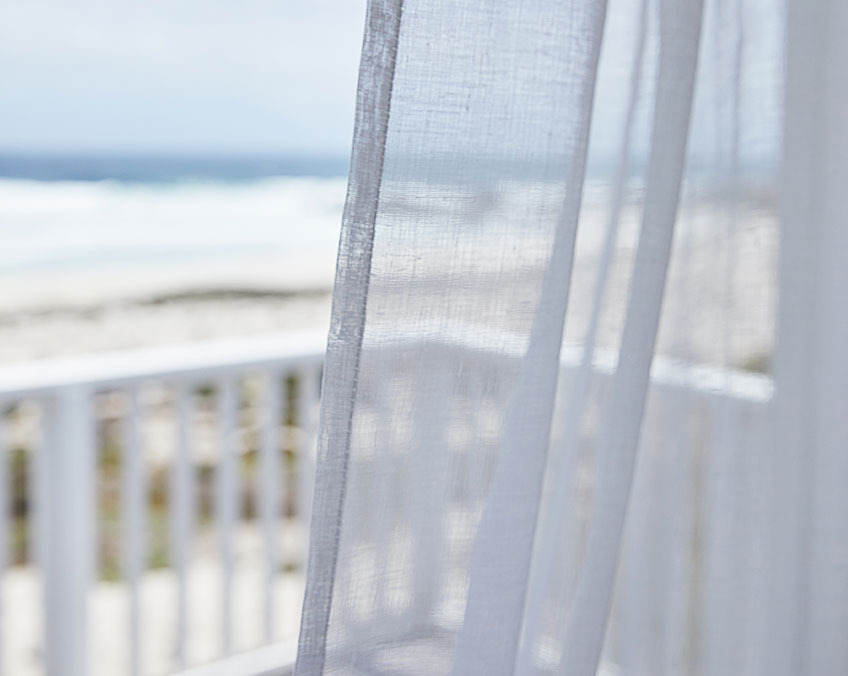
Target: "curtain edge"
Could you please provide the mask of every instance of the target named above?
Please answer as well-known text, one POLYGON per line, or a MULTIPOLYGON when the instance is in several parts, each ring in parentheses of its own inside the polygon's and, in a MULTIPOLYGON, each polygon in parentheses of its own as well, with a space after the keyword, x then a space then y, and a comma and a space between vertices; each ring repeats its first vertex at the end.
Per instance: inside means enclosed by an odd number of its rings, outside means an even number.
POLYGON ((366 313, 375 224, 377 216, 403 0, 370 0, 367 9, 359 74, 350 172, 341 230, 322 389, 322 400, 319 424, 316 476, 310 530, 310 545, 295 676, 317 676, 324 671, 326 644, 341 529, 353 415, 366 313))

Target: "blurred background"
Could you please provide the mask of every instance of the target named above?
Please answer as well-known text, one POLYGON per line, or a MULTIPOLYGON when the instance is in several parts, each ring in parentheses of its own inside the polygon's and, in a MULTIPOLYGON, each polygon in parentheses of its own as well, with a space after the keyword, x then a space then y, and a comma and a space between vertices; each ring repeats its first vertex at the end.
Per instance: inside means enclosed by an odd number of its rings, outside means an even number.
POLYGON ((8 567, 2 580, 1 673, 163 673, 296 636, 306 539, 301 511, 308 509, 309 454, 349 155, 365 0, 181 0, 168 2, 8 0, 0 5, 0 444, 0 496, 8 511, 0 552, 8 567), (62 386, 69 382, 85 403, 79 410, 62 386), (86 424, 71 431, 60 423, 63 415, 86 424), (74 578, 74 559, 88 572, 74 578))
POLYGON ((0 360, 8 361, 297 326, 325 325, 347 169, 365 0, 308 2, 256 0, 235 4, 216 0, 140 3, 91 1, 72 7, 51 0, 9 1, 0 8, 0 62, 3 72, 0 94, 0 277, 0 360))
MULTIPOLYGON (((291 659, 301 609, 321 372, 349 156, 365 0, 82 0, 4 0, 0 5, 0 501, 6 512, 0 523, 0 674, 66 676, 173 673, 235 655, 249 660, 214 673, 257 673, 291 659)), ((746 406, 757 407, 770 387, 777 249, 776 190, 782 107, 782 1, 750 0, 737 17, 722 0, 708 1, 686 169, 657 355, 678 364, 724 369, 746 385, 746 406), (742 25, 758 26, 742 40, 742 25)), ((620 167, 624 187, 618 213, 612 205, 641 1, 611 0, 600 66, 565 334, 566 346, 579 347, 590 333, 599 352, 618 348, 641 215, 645 158, 650 139, 657 48, 655 20, 648 21, 644 77, 634 91, 631 158, 620 167), (608 240, 614 255, 608 284, 595 275, 608 240), (596 288, 605 294, 602 313, 592 320, 596 288)), ((558 213, 562 200, 524 166, 495 165, 468 152, 479 139, 472 129, 457 147, 428 146, 432 182, 422 185, 415 161, 395 156, 380 246, 393 247, 391 217, 431 211, 419 245, 443 247, 425 233, 441 231, 442 205, 468 195, 450 257, 477 263, 475 247, 487 233, 500 251, 509 225, 523 222, 526 204, 548 194, 547 214, 558 213)), ((691 401, 698 442, 692 457, 707 463, 712 426, 723 426, 720 409, 684 377, 694 394, 669 389, 669 409, 657 408, 656 420, 681 420, 676 401, 691 401)), ((668 584, 644 553, 667 551, 660 546, 634 550, 650 586, 636 575, 621 597, 648 608, 668 584)), ((668 468, 661 452, 635 486, 637 513, 662 515, 682 510, 649 506, 668 468)), ((439 357, 432 372, 471 397, 481 383, 470 383, 465 355, 457 363, 439 357)), ((376 430, 392 406, 406 406, 389 380, 375 384, 370 416, 376 430)), ((701 523, 692 528, 679 561, 701 561, 701 523)), ((416 294, 442 294, 442 268, 425 271, 416 294)), ((641 630, 617 632, 638 647, 653 626, 618 610, 641 630)), ((421 128, 429 107, 407 104, 404 130, 421 128)), ((381 504, 361 517, 363 532, 373 535, 386 511, 381 504)), ((706 472, 693 472, 695 487, 681 487, 678 497, 707 495, 706 472)), ((481 467, 466 467, 469 485, 486 476, 490 458, 481 452, 481 467)), ((510 264, 523 265, 532 254, 524 237, 510 264)), ((408 310, 411 289, 402 288, 394 300, 408 310)), ((475 424, 469 403, 456 429, 475 424)), ((496 315, 468 317, 496 328, 496 315)), ((666 536, 645 517, 646 532, 666 536)), ((441 297, 451 312, 462 299, 441 297)), ((434 37, 444 17, 431 15, 434 37)), ((441 92, 421 90, 422 101, 441 92)), ((406 70, 428 65, 408 60, 406 70)))

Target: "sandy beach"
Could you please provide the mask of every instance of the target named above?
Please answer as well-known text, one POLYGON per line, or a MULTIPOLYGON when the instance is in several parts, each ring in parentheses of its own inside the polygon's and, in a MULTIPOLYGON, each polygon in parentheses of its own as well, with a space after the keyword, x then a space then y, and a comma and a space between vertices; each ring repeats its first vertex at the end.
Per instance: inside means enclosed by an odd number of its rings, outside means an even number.
POLYGON ((247 258, 225 263, 143 268, 67 271, 44 274, 21 274, 0 276, 0 364, 169 344, 259 335, 291 329, 319 329, 328 326, 334 262, 333 254, 303 257, 295 261, 270 257, 247 258))
POLYGON ((42 182, 22 179, 0 179, 0 227, 5 245, 0 251, 0 364, 68 355, 261 334, 292 328, 326 327, 346 178, 294 176, 243 181, 121 182, 111 180, 42 182))

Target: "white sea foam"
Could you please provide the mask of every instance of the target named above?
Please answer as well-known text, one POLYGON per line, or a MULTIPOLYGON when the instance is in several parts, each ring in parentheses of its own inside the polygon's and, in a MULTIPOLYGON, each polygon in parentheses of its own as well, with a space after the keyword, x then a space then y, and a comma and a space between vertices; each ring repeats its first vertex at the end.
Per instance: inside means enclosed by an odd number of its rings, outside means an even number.
POLYGON ((221 288, 245 284, 277 288, 330 288, 346 184, 343 178, 280 177, 247 182, 120 183, 112 181, 90 182, 45 182, 0 178, 0 285, 3 289, 0 309, 11 310, 76 302, 87 305, 106 299, 201 287, 221 288))
POLYGON ((229 260, 258 254, 279 256, 282 262, 304 256, 333 256, 337 243, 345 186, 345 179, 299 178, 271 178, 260 181, 237 183, 130 184, 111 182, 43 182, 0 178, 0 275, 83 267, 89 269, 114 265, 143 267, 204 259, 229 260))

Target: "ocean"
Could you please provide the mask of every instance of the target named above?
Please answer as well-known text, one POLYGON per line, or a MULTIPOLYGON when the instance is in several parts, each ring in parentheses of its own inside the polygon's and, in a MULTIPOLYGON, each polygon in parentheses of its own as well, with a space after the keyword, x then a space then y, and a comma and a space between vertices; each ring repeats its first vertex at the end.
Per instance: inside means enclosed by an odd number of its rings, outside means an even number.
POLYGON ((0 155, 0 281, 24 277, 50 276, 119 269, 149 272, 188 265, 248 262, 252 259, 277 260, 282 267, 300 265, 311 260, 332 261, 337 244, 346 184, 347 158, 305 157, 205 157, 28 155, 0 155))

